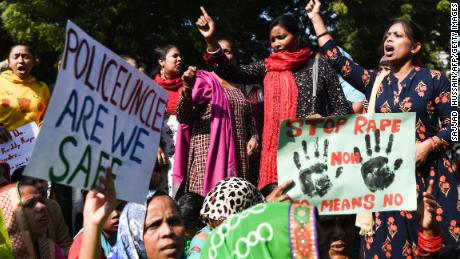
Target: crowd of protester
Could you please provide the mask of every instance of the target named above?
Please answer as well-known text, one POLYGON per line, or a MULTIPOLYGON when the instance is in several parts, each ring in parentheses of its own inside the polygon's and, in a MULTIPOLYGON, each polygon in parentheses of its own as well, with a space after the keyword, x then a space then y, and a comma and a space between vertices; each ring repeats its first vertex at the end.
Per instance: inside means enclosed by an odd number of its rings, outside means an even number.
MULTIPOLYGON (((184 68, 179 48, 172 44, 156 48, 157 69, 151 75, 152 79, 169 94, 157 153, 151 156, 156 160, 144 204, 117 200, 111 168, 107 168, 92 191, 83 191, 23 175, 24 166, 11 171, 8 163, 0 162, 0 258, 298 258, 460 258, 460 207, 458 179, 460 175, 460 146, 450 140, 451 126, 450 113, 460 108, 450 105, 451 84, 441 72, 420 66, 419 57, 423 47, 423 31, 411 20, 397 20, 390 24, 382 39, 382 60, 372 69, 363 68, 335 43, 321 16, 320 1, 310 0, 305 9, 314 29, 319 49, 317 54, 304 43, 297 19, 286 14, 273 20, 269 27, 269 40, 273 52, 265 59, 242 65, 238 63, 229 39, 218 39, 216 23, 203 7, 195 25, 208 46, 203 57, 209 69, 184 68), (416 112, 415 150, 417 211, 388 211, 350 215, 322 216, 305 200, 294 200, 286 194, 295 182, 278 183, 277 155, 280 125, 284 119, 300 118, 317 118, 358 113, 394 113, 416 112)), ((0 76, 0 143, 11 141, 10 132, 30 122, 40 125, 46 112, 51 95, 47 85, 34 75, 36 57, 30 45, 19 43, 10 48, 0 76)), ((144 72, 134 56, 121 55, 128 63, 144 72)))

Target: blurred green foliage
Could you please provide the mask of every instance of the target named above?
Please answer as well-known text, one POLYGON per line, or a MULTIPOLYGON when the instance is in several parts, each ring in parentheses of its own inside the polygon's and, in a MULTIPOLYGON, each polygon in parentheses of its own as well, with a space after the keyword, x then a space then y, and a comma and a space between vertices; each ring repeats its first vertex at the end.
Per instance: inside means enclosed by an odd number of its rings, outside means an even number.
MULTIPOLYGON (((117 53, 135 55, 148 64, 153 65, 157 64, 152 53, 156 46, 171 43, 179 46, 186 64, 203 66, 202 55, 205 45, 194 25, 200 14, 199 6, 204 5, 217 22, 219 36, 230 39, 234 43, 238 57, 244 63, 267 56, 269 52, 268 27, 271 19, 281 14, 289 13, 297 17, 302 28, 306 31, 304 41, 309 45, 315 45, 315 38, 311 35, 311 25, 306 16, 304 8, 307 0, 228 0, 222 1, 196 0, 27 0, 2 0, 0 4, 0 58, 6 58, 6 48, 14 41, 28 43, 33 47, 39 59, 38 73, 45 82, 53 82, 55 78, 57 59, 63 49, 66 20, 72 20, 96 39, 117 53)), ((323 3, 323 15, 337 42, 352 55, 355 61, 367 67, 375 67, 381 55, 378 50, 382 36, 390 21, 397 18, 412 19, 424 28, 425 36, 424 59, 426 66, 442 68, 439 61, 439 51, 448 51, 449 43, 450 0, 386 0, 330 0, 323 3)))

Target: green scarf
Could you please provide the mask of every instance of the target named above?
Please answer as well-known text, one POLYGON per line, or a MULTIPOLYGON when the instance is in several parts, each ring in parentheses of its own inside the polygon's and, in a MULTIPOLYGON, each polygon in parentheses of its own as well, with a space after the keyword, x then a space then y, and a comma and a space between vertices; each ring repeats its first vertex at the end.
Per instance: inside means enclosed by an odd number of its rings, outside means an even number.
POLYGON ((211 233, 207 240, 201 253, 201 258, 252 258, 255 254, 259 258, 318 258, 317 250, 314 211, 312 207, 305 202, 291 204, 287 203, 271 203, 259 204, 229 218, 211 233))

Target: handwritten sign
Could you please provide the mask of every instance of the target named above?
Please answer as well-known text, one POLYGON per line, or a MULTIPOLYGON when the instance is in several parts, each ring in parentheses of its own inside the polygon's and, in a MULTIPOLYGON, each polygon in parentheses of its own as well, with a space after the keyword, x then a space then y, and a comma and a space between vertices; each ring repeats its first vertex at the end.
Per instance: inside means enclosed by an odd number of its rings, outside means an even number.
POLYGON ((13 140, 0 144, 0 161, 9 163, 10 169, 10 175, 19 167, 26 165, 29 161, 32 154, 32 151, 35 145, 35 140, 38 134, 39 130, 36 124, 32 122, 14 130, 10 132, 13 140))
POLYGON ((24 174, 80 188, 91 189, 97 182, 105 167, 111 166, 114 172, 117 197, 128 201, 143 202, 147 194, 150 180, 155 161, 155 156, 159 141, 167 98, 167 93, 150 79, 105 47, 93 39, 69 20, 66 31, 66 41, 56 85, 30 162, 24 174))
POLYGON ((415 153, 415 113, 392 114, 354 115, 316 119, 303 119, 287 120, 282 123, 280 134, 278 154, 278 173, 280 183, 292 178, 297 185, 287 193, 295 199, 308 199, 312 205, 316 206, 320 214, 350 214, 363 212, 397 210, 416 210, 415 153))

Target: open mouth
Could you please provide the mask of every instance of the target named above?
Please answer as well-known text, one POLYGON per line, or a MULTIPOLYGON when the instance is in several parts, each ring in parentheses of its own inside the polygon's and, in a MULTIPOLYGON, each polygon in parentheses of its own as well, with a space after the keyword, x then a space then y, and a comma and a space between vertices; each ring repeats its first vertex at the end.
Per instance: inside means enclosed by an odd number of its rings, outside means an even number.
POLYGON ((384 48, 385 54, 387 56, 391 56, 394 52, 394 47, 390 45, 386 45, 384 48))
POLYGON ((19 66, 18 65, 17 70, 21 72, 25 72, 26 70, 27 69, 23 66, 19 66))

